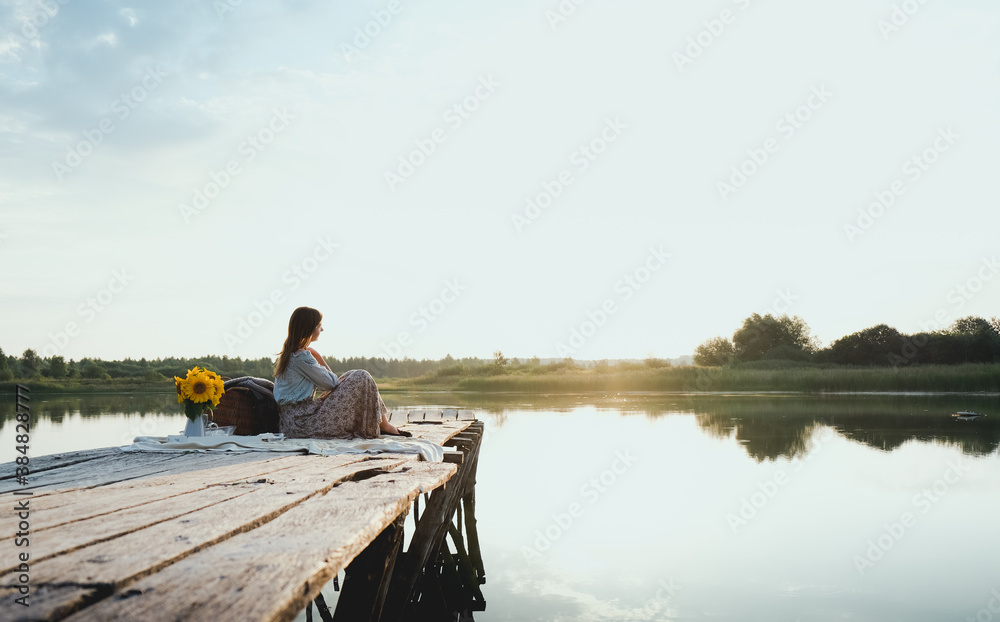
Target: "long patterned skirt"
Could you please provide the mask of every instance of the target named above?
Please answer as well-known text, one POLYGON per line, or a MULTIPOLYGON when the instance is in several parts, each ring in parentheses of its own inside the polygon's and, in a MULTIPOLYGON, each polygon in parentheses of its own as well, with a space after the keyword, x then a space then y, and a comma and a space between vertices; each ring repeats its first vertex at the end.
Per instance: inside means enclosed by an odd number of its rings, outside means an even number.
POLYGON ((380 433, 379 422, 387 410, 379 394, 376 382, 368 372, 363 370, 350 370, 339 376, 337 387, 321 398, 279 406, 280 429, 286 438, 378 438, 380 433))

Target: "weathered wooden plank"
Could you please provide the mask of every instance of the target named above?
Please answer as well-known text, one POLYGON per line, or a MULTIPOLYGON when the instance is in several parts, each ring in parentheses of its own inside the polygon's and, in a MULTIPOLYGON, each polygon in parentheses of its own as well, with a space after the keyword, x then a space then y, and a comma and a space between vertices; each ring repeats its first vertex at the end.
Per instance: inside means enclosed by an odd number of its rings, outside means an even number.
POLYGON ((465 447, 473 445, 476 441, 476 439, 463 436, 464 432, 456 434, 444 442, 444 447, 465 447))
MULTIPOLYGON (((87 546, 98 545, 103 541, 146 528, 161 522, 181 517, 248 493, 248 491, 235 491, 228 487, 214 487, 185 495, 181 501, 175 498, 166 499, 109 515, 103 515, 80 521, 74 521, 63 526, 38 531, 33 528, 31 537, 32 567, 43 561, 87 546)), ((0 544, 0 561, 11 564, 0 569, 0 574, 16 569, 16 555, 18 551, 14 539, 5 539, 0 544)))
MULTIPOLYGON (((31 465, 30 486, 23 487, 10 480, 0 482, 0 494, 17 490, 30 490, 35 493, 35 498, 57 491, 106 485, 130 479, 188 472, 218 466, 274 459, 274 455, 260 452, 200 452, 170 453, 124 452, 116 447, 58 455, 64 460, 47 462, 48 467, 37 471, 35 462, 48 457, 32 458, 31 465)), ((2 467, 9 467, 13 471, 13 463, 5 463, 2 467)))
POLYGON ((236 465, 255 462, 264 462, 275 459, 276 456, 291 456, 304 454, 257 452, 249 451, 244 452, 229 451, 225 452, 191 452, 183 454, 189 459, 175 461, 164 466, 164 470, 157 475, 169 476, 219 467, 236 465))
MULTIPOLYGON (((53 454, 44 456, 32 457, 30 463, 31 472, 36 474, 45 471, 91 460, 108 455, 115 452, 115 448, 101 448, 63 454, 53 454)), ((2 464, 3 469, 0 473, 0 481, 13 480, 16 476, 15 465, 12 461, 2 464)))
POLYGON ((444 420, 453 421, 458 420, 458 409, 444 409, 442 412, 442 419, 444 420))
POLYGON ((124 453, 119 450, 85 462, 78 468, 74 465, 51 469, 29 476, 29 486, 19 486, 15 480, 0 481, 0 494, 17 490, 31 491, 37 494, 47 489, 95 486, 104 483, 155 474, 163 470, 163 465, 177 459, 181 454, 158 454, 154 456, 144 454, 124 453))
MULTIPOLYGON (((175 475, 135 479, 108 485, 99 489, 99 494, 92 488, 75 488, 63 491, 59 490, 43 496, 28 497, 32 513, 32 531, 37 533, 56 526, 100 516, 200 490, 212 485, 261 476, 296 465, 294 456, 281 456, 276 458, 269 454, 264 454, 270 456, 269 460, 220 467, 175 475)), ((13 535, 1 534, 0 541, 13 539, 13 535)), ((365 456, 353 456, 354 460, 362 460, 365 456)))
POLYGON ((73 465, 68 468, 48 471, 40 478, 30 477, 32 486, 15 488, 34 492, 36 498, 54 493, 76 489, 93 488, 131 480, 193 471, 223 465, 268 460, 274 455, 255 452, 250 455, 246 453, 197 453, 193 452, 179 453, 125 453, 115 449, 115 454, 73 465))
POLYGON ((358 554, 424 490, 437 488, 451 477, 455 470, 454 466, 439 463, 409 463, 398 471, 359 481, 347 482, 337 487, 336 494, 315 495, 266 524, 194 554, 131 586, 132 595, 124 599, 114 595, 69 617, 72 622, 91 620, 290 620, 314 598, 324 584, 358 554))
POLYGON ((403 424, 407 422, 407 417, 408 413, 404 411, 397 410, 390 413, 388 419, 390 423, 397 426, 403 424))
POLYGON ((437 422, 416 422, 407 424, 407 429, 414 433, 418 433, 422 435, 433 435, 441 433, 444 430, 450 431, 450 435, 463 431, 474 422, 462 421, 439 421, 437 422))
POLYGON ((457 433, 461 431, 461 428, 447 428, 443 427, 434 431, 433 429, 426 434, 422 436, 422 438, 443 446, 447 441, 449 439, 457 433))
POLYGON ((413 411, 409 411, 407 415, 407 422, 414 422, 423 421, 425 416, 426 412, 425 410, 417 410, 413 411))
POLYGON ((455 435, 467 429, 474 422, 466 421, 447 421, 432 425, 424 424, 411 424, 403 428, 412 433, 414 437, 427 440, 443 446, 447 441, 455 435))
MULTIPOLYGON (((376 471, 401 465, 404 461, 382 458, 334 466, 341 457, 301 456, 299 465, 273 473, 265 479, 221 486, 232 490, 233 494, 245 493, 226 502, 217 504, 53 558, 32 565, 32 582, 36 585, 72 583, 81 586, 110 585, 117 589, 180 560, 201 549, 258 527, 276 518, 311 496, 324 493, 344 481, 365 471, 376 471)), ((113 520, 108 520, 106 530, 109 537, 119 533, 113 520)), ((0 584, 10 586, 14 578, 11 573, 0 576, 0 584)))
POLYGON ((474 411, 466 409, 462 409, 464 410, 459 410, 458 415, 459 420, 472 421, 478 420, 477 419, 474 411))
POLYGON ((426 410, 423 421, 441 421, 443 417, 443 410, 426 410))
POLYGON ((45 585, 39 586, 32 583, 28 600, 29 608, 14 603, 14 599, 21 596, 16 588, 0 587, 0 600, 3 604, 0 610, 0 619, 12 622, 34 622, 60 619, 69 613, 107 595, 110 590, 91 587, 68 585, 51 586, 45 585))

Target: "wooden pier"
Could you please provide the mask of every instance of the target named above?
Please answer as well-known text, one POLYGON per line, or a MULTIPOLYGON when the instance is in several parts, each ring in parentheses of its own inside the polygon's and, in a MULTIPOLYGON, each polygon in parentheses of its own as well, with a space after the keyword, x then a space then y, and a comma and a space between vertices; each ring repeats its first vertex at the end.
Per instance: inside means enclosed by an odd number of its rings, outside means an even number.
POLYGON ((444 463, 428 463, 404 454, 314 456, 255 452, 225 453, 131 453, 111 448, 32 458, 30 487, 18 486, 10 462, 0 472, 0 492, 10 506, 27 499, 30 510, 30 547, 16 548, 12 529, 0 535, 0 620, 229 620, 252 621, 293 620, 304 608, 311 620, 314 601, 323 620, 380 620, 439 619, 443 612, 485 610, 480 586, 485 580, 475 521, 475 477, 483 429, 471 410, 393 412, 391 422, 419 437, 447 447, 444 463), (346 574, 334 613, 327 612, 320 590, 344 570, 346 574), (28 574, 30 608, 15 605, 22 574, 28 574), (28 573, 17 569, 17 554, 29 551, 28 573), (412 538, 403 551, 407 515, 412 515, 412 538))

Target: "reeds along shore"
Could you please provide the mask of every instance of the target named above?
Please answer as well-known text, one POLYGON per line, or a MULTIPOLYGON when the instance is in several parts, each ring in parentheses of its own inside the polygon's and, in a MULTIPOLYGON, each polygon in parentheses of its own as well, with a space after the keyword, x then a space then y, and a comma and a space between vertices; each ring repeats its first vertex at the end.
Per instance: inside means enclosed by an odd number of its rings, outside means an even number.
POLYGON ((1000 364, 969 364, 965 365, 882 368, 818 367, 789 366, 766 369, 731 367, 696 367, 692 366, 603 371, 595 369, 571 370, 545 374, 516 373, 462 377, 448 383, 442 378, 423 378, 391 384, 398 388, 437 386, 456 390, 489 392, 496 391, 535 393, 552 392, 586 392, 593 391, 742 392, 765 391, 796 392, 1000 392, 1000 364))

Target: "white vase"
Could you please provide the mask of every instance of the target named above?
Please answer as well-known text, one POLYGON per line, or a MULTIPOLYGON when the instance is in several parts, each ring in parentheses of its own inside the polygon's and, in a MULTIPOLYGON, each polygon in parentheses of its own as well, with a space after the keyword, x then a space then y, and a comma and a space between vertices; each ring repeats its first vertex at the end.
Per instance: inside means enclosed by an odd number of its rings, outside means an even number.
POLYGON ((194 420, 188 419, 183 434, 189 437, 196 437, 205 436, 205 419, 204 415, 200 415, 194 420))

